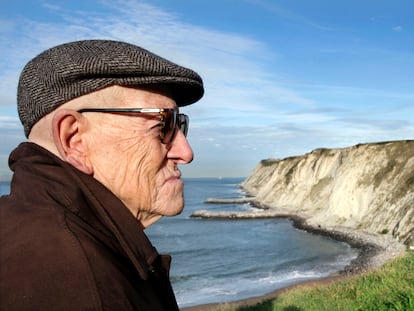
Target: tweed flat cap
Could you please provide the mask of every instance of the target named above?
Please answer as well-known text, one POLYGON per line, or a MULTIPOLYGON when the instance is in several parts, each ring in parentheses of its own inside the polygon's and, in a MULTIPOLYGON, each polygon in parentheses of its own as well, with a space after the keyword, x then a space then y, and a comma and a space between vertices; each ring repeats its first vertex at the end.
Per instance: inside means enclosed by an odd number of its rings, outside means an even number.
POLYGON ((173 63, 150 52, 140 47, 124 42, 105 40, 86 40, 67 43, 54 47, 43 52, 30 61, 24 68, 20 76, 17 98, 19 116, 22 123, 27 137, 36 122, 59 106, 75 98, 104 88, 111 85, 140 86, 159 84, 171 86, 172 95, 178 106, 183 106, 191 104, 199 100, 203 95, 204 91, 202 79, 198 74, 191 70, 173 63))

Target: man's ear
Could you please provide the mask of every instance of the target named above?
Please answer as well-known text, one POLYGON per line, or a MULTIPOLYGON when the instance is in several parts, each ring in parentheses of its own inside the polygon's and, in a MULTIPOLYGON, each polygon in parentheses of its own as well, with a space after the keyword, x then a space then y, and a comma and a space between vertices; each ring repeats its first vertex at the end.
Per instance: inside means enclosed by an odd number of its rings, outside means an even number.
POLYGON ((53 117, 52 124, 53 139, 56 147, 62 159, 81 171, 92 176, 93 172, 93 166, 92 166, 88 156, 88 148, 82 136, 83 122, 81 114, 71 109, 61 109, 56 111, 53 117))

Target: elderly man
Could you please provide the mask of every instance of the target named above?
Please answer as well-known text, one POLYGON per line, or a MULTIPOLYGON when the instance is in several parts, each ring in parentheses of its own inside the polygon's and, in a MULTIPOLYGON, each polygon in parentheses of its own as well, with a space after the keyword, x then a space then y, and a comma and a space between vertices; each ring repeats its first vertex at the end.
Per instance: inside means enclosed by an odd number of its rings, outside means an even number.
POLYGON ((14 172, 10 195, 0 198, 0 310, 178 310, 168 275, 170 256, 159 255, 146 236, 143 230, 164 216, 172 216, 180 213, 184 207, 183 182, 177 165, 192 162, 193 153, 186 139, 188 116, 179 113, 178 107, 194 103, 203 96, 203 81, 195 72, 177 65, 136 46, 122 42, 101 40, 87 40, 64 44, 45 51, 29 62, 22 71, 18 89, 18 111, 28 141, 21 144, 10 154, 9 165, 14 172))

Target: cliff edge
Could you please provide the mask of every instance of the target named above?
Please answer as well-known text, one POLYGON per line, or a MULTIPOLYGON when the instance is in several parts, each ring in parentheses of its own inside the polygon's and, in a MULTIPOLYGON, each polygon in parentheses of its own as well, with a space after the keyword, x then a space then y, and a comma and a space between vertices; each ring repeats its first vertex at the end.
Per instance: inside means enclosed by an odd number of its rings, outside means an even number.
POLYGON ((350 228, 369 233, 384 235, 412 247, 414 243, 414 140, 398 141, 362 144, 346 148, 336 149, 317 149, 305 155, 281 159, 272 159, 262 160, 247 179, 242 184, 242 188, 255 197, 255 201, 280 214, 295 214, 305 219, 307 224, 315 227, 326 228, 350 228))

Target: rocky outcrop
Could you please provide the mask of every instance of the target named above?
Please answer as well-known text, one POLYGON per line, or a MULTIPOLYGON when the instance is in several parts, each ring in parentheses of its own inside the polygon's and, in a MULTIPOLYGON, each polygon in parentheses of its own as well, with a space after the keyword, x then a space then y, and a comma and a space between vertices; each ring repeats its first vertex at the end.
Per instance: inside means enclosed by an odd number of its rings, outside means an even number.
POLYGON ((362 144, 347 148, 337 149, 317 149, 305 155, 281 159, 272 159, 262 160, 247 179, 242 183, 242 187, 251 195, 255 197, 256 202, 270 208, 265 212, 276 214, 296 215, 306 220, 307 224, 315 227, 328 228, 350 228, 365 232, 389 236, 407 245, 414 246, 414 140, 362 144))

